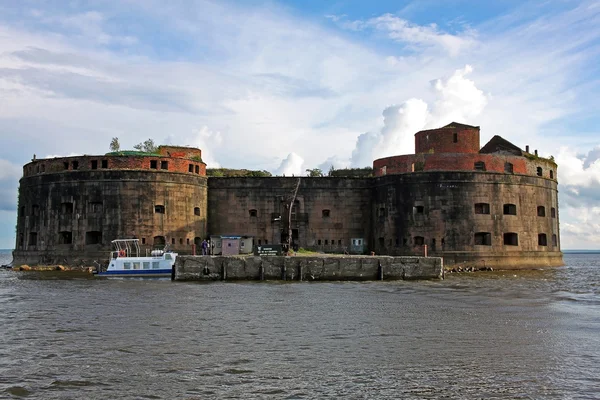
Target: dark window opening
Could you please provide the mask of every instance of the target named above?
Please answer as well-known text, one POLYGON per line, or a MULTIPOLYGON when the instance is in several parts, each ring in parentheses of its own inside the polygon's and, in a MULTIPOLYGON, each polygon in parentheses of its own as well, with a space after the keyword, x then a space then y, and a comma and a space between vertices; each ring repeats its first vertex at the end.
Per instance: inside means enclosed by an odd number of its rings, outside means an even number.
POLYGON ((194 166, 193 164, 189 164, 188 172, 193 173, 194 171, 194 166))
POLYGON ((189 245, 190 244, 190 240, 188 237, 186 240, 186 244, 189 245))
POLYGON ((164 246, 166 243, 165 237, 163 236, 155 236, 153 239, 153 245, 156 246, 164 246))
POLYGON ((475 207, 475 214, 490 214, 490 205, 487 203, 476 203, 474 207, 475 207))
POLYGON ((517 211, 516 206, 515 204, 504 204, 503 209, 503 214, 506 215, 517 215, 517 211))
POLYGON ((98 168, 98 161, 96 160, 92 160, 91 163, 91 169, 95 169, 94 170, 98 168))
POLYGON ((69 202, 65 202, 61 203, 61 212, 64 214, 72 214, 74 209, 73 203, 69 202))
POLYGON ((200 173, 200 170, 198 165, 196 165, 195 168, 195 173, 198 174, 200 173))
POLYGON ((88 245, 101 244, 102 240, 102 232, 98 231, 88 231, 90 232, 86 232, 85 244, 88 245))
POLYGON ((155 213, 165 214, 165 206, 163 205, 155 205, 155 213))
POLYGON ((338 245, 341 246, 342 244, 342 240, 338 240, 338 245))
POLYGON ((101 202, 89 202, 88 205, 88 212, 91 213, 101 213, 103 209, 103 203, 101 202))
POLYGON ((486 171, 486 169, 485 162, 479 161, 474 163, 474 170, 479 171, 486 171))
POLYGON ((168 161, 161 161, 161 169, 166 170, 168 170, 168 161))
POLYGON ((553 234, 552 237, 552 244, 555 248, 558 244, 557 239, 557 235, 555 234, 553 234))
POLYGON ((403 238, 402 243, 403 241, 403 246, 406 246, 408 242, 408 239, 407 238, 403 238))
POLYGON ((108 168, 108 160, 104 159, 106 160, 102 160, 101 163, 101 168, 105 169, 108 168))
POLYGON ((513 173, 513 164, 508 162, 507 161, 504 165, 504 171, 507 173, 513 173))
POLYGON ((436 251, 436 239, 434 238, 432 239, 431 240, 431 251, 436 251))
POLYGON ((77 161, 72 161, 72 168, 73 170, 77 170, 79 165, 79 162, 77 161))
POLYGON ((399 238, 396 238, 395 241, 395 246, 398 247, 399 247, 399 238))
POLYGON ((258 240, 258 245, 261 245, 261 239, 258 240))
POLYGON ((32 211, 31 215, 34 216, 39 216, 39 206, 37 205, 33 205, 32 207, 32 211))
POLYGON ((480 245, 491 246, 491 233, 487 232, 476 232, 474 236, 474 244, 476 245, 480 245))
POLYGON ((72 232, 68 231, 61 231, 63 232, 59 232, 59 244, 72 244, 72 232))
POLYGON ((150 168, 153 169, 157 169, 157 160, 151 160, 150 163, 150 168))
POLYGON ((269 244, 268 243, 268 241, 266 238, 265 240, 265 245, 269 244))
POLYGON ((549 175, 550 179, 554 179, 554 173, 551 169, 549 172, 549 175))
POLYGON ((63 165, 65 170, 68 170, 69 168, 69 164, 68 162, 64 162, 63 165))
POLYGON ((383 207, 379 208, 378 216, 380 217, 384 217, 385 215, 385 209, 386 208, 383 207))
POLYGON ((41 172, 44 173, 45 171, 45 164, 42 164, 41 167, 41 172))
POLYGON ((144 236, 141 240, 142 242, 142 244, 146 244, 146 240, 144 236))
POLYGON ((385 242, 384 237, 379 237, 378 239, 379 245, 380 247, 384 247, 385 246, 385 242))
POLYGON ((415 246, 424 245, 425 241, 424 237, 419 236, 415 236, 414 239, 414 244, 415 246))
POLYGON ((182 245, 183 243, 183 238, 180 238, 179 240, 179 244, 182 245))
POLYGON ((423 214, 424 212, 424 206, 415 206, 414 209, 414 213, 417 214, 423 214))
POLYGON ((23 217, 25 216, 25 206, 21 206, 20 211, 20 216, 23 217))
POLYGON ((539 177, 543 176, 543 171, 541 167, 537 167, 537 176, 541 176, 539 177))
POLYGON ((172 238, 171 244, 173 244, 174 246, 175 242, 175 238, 172 238))
POLYGON ((552 218, 556 218, 556 210, 553 206, 551 209, 551 216, 552 218))
POLYGON ((326 245, 330 244, 329 243, 329 242, 326 238, 324 241, 325 246, 326 245))
POLYGON ((542 234, 538 234, 538 245, 541 246, 547 246, 547 235, 544 233, 540 233, 542 234))
POLYGON ((29 235, 28 245, 31 246, 36 246, 37 244, 37 232, 30 232, 29 235))
POLYGON ((195 207, 194 210, 194 215, 199 216, 200 214, 200 209, 199 207, 195 207))
POLYGON ((318 245, 321 245, 321 239, 318 240, 318 245))
POLYGON ((545 207, 543 206, 538 206, 537 209, 537 216, 540 217, 545 217, 546 215, 545 211, 545 207))
POLYGON ((322 216, 323 218, 327 218, 330 217, 330 210, 328 209, 323 209, 322 212, 322 216))
POLYGON ((249 216, 252 217, 257 217, 258 214, 256 209, 250 209, 249 212, 249 216))
POLYGON ((458 142, 458 135, 459 134, 455 133, 453 135, 453 142, 456 143, 458 142))
POLYGON ((504 245, 517 246, 518 246, 518 235, 519 234, 510 232, 511 233, 504 233, 503 237, 504 239, 504 245))

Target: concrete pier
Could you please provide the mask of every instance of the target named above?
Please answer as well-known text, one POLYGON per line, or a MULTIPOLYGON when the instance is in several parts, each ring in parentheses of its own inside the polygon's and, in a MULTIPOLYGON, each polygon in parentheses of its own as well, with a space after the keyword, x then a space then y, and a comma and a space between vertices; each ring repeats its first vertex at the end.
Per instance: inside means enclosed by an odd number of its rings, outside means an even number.
POLYGON ((279 256, 265 256, 261 257, 253 256, 178 256, 174 266, 173 279, 178 281, 227 280, 276 280, 299 281, 345 281, 432 279, 443 279, 443 262, 441 257, 403 257, 381 256, 296 256, 289 257, 279 256))

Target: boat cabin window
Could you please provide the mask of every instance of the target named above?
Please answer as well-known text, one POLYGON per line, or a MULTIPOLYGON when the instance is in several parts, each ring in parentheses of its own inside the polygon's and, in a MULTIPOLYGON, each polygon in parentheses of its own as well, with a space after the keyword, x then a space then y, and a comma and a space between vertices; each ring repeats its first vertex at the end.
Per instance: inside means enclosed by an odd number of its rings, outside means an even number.
POLYGON ((133 269, 137 270, 140 269, 140 262, 133 262, 133 269))
POLYGON ((150 262, 143 262, 143 269, 150 269, 150 262))
POLYGON ((165 254, 165 260, 172 260, 171 254, 165 254))
POLYGON ((131 269, 131 263, 127 262, 126 261, 123 265, 123 267, 126 271, 127 270, 131 269))
POLYGON ((152 269, 158 269, 159 267, 159 262, 155 261, 156 262, 152 262, 152 269))

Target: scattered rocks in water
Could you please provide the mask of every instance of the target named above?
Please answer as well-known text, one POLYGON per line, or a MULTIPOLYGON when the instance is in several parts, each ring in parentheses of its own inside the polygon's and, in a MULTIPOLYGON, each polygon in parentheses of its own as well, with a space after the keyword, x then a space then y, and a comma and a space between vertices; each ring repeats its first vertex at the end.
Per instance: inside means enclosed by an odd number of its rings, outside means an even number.
POLYGON ((488 271, 493 271, 493 267, 463 267, 459 266, 446 271, 446 272, 451 273, 460 273, 469 272, 488 271))

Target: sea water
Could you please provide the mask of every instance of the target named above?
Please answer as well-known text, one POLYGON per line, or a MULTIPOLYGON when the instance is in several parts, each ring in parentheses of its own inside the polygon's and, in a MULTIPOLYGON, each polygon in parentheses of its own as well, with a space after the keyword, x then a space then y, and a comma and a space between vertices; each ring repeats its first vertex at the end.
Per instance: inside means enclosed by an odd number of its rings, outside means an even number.
POLYGON ((565 254, 566 267, 529 271, 450 274, 442 281, 313 283, 247 282, 188 283, 154 280, 103 280, 83 274, 0 271, 0 398, 22 397, 45 399, 142 399, 273 398, 428 399, 451 398, 535 399, 596 398, 600 395, 600 254, 565 254))

